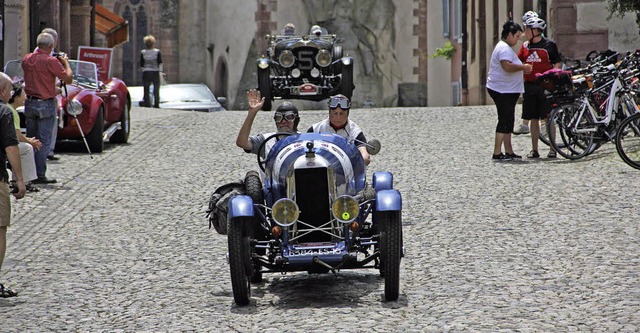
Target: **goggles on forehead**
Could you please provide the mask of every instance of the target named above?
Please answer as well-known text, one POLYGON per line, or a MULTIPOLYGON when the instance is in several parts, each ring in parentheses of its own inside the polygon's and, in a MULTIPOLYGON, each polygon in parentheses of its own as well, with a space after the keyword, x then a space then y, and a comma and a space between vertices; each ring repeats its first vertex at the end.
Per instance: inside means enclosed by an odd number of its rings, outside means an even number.
POLYGON ((292 121, 295 120, 297 114, 290 112, 287 113, 276 113, 274 114, 274 118, 275 122, 280 122, 284 119, 288 121, 292 121))
POLYGON ((340 97, 331 97, 329 101, 329 108, 334 109, 340 106, 341 109, 345 109, 346 110, 350 108, 350 103, 348 99, 340 97))

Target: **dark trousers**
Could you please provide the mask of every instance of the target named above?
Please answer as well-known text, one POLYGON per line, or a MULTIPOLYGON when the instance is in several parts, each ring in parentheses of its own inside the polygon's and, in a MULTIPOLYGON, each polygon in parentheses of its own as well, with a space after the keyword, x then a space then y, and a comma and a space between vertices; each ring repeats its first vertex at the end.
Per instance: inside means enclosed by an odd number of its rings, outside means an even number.
POLYGON ((54 97, 46 100, 33 99, 25 101, 26 133, 28 137, 37 137, 42 143, 42 148, 34 152, 34 156, 37 174, 38 177, 46 177, 46 172, 47 168, 46 161, 47 156, 51 148, 55 146, 55 142, 52 142, 52 134, 54 126, 57 126, 56 109, 57 101, 54 97))
POLYGON ((513 132, 513 128, 515 119, 515 107, 517 103, 520 93, 501 93, 494 91, 490 89, 487 89, 491 97, 496 105, 498 117, 498 123, 496 129, 496 133, 503 133, 508 134, 513 132))
POLYGON ((160 71, 143 71, 143 81, 144 93, 143 100, 144 106, 148 107, 152 104, 149 99, 150 95, 150 85, 153 84, 153 107, 159 108, 159 103, 160 99, 159 95, 160 87, 160 71))

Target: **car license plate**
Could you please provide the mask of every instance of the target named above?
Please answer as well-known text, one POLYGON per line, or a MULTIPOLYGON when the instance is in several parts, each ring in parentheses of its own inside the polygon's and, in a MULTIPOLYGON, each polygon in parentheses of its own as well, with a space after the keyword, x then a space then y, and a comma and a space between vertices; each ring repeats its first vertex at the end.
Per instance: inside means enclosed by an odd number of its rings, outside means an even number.
POLYGON ((301 96, 302 95, 316 95, 318 92, 318 87, 312 84, 304 84, 302 86, 301 84, 299 91, 301 96))
POLYGON ((341 250, 336 248, 294 248, 289 251, 289 256, 299 256, 320 255, 341 254, 341 250))

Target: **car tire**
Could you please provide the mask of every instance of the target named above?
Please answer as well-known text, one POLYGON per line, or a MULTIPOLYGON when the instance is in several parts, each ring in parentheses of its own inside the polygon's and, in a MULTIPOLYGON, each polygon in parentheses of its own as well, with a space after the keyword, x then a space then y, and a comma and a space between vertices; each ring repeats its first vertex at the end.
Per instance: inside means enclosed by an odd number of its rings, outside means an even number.
POLYGON ((271 111, 272 105, 272 100, 270 80, 270 68, 264 69, 258 68, 258 88, 262 97, 264 98, 264 102, 262 110, 267 111, 271 111))
MULTIPOLYGON (((258 172, 254 171, 248 171, 245 177, 244 181, 245 187, 245 191, 246 195, 250 196, 253 201, 254 205, 264 205, 264 197, 262 189, 262 182, 258 172)), ((264 240, 268 238, 269 230, 266 230, 258 224, 248 226, 250 230, 250 234, 253 238, 264 240)), ((254 206, 254 210, 262 210, 262 214, 259 214, 265 216, 266 212, 263 208, 254 206)), ((265 253, 265 249, 256 249, 256 252, 261 255, 265 253)), ((255 214, 256 218, 258 218, 258 214, 255 214)), ((258 270, 260 267, 257 267, 258 270)))
POLYGON ((104 150, 103 132, 104 114, 103 110, 103 106, 99 106, 98 113, 96 119, 93 126, 91 130, 86 137, 87 143, 89 147, 91 153, 100 153, 104 150))
POLYGON ((262 190, 262 183, 258 172, 254 171, 249 171, 246 175, 244 180, 246 192, 246 194, 252 198, 254 204, 264 204, 264 198, 262 190))
POLYGON ((128 96, 124 104, 124 108, 120 117, 121 129, 116 131, 111 137, 110 140, 111 143, 123 144, 128 142, 130 131, 130 108, 131 102, 128 96))
POLYGON ((250 278, 252 275, 251 268, 251 256, 250 239, 247 230, 247 226, 252 222, 250 217, 237 217, 230 220, 227 238, 228 238, 229 262, 232 286, 233 294, 235 303, 240 306, 248 305, 250 301, 250 278))
POLYGON ((343 65, 342 68, 342 75, 341 73, 342 78, 340 84, 340 93, 344 95, 351 100, 354 87, 353 82, 353 64, 343 65))
POLYGON ((378 226, 380 230, 380 239, 381 275, 383 275, 385 280, 385 288, 384 295, 386 301, 396 301, 399 295, 400 263, 402 255, 402 236, 401 211, 386 211, 384 212, 376 212, 378 226))

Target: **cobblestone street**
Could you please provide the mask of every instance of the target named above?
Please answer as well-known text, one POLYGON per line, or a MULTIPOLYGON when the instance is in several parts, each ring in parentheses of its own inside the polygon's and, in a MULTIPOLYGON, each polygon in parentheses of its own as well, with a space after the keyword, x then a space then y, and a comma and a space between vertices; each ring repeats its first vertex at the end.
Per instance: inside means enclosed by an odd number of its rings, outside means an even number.
MULTIPOLYGON (((0 281, 20 294, 14 299, 0 299, 1 332, 156 332, 160 331, 237 332, 514 332, 637 332, 640 328, 640 279, 639 172, 623 163, 610 142, 582 160, 546 159, 494 163, 491 158, 497 116, 493 105, 476 107, 353 109, 350 116, 363 128, 368 139, 377 138, 383 143, 381 153, 373 157, 367 172, 386 170, 393 173, 395 185, 403 195, 403 230, 406 255, 401 264, 400 301, 383 302, 384 281, 375 270, 347 270, 337 275, 267 274, 263 283, 252 286, 252 303, 245 308, 234 305, 229 270, 226 260, 227 238, 209 229, 205 213, 211 192, 219 185, 241 179, 248 170, 257 168, 256 158, 235 147, 235 136, 247 112, 204 113, 133 108, 130 144, 108 145, 103 153, 91 156, 67 151, 60 152, 61 161, 49 163, 48 176, 59 179, 57 184, 44 186, 21 201, 13 200, 12 226, 8 230, 8 249, 0 281)), ((251 133, 273 131, 272 113, 260 112, 251 133)), ((300 131, 326 116, 327 111, 301 111, 300 131)), ((514 136, 515 153, 525 156, 531 148, 530 135, 514 136)), ((547 156, 544 144, 540 155, 547 156)))

